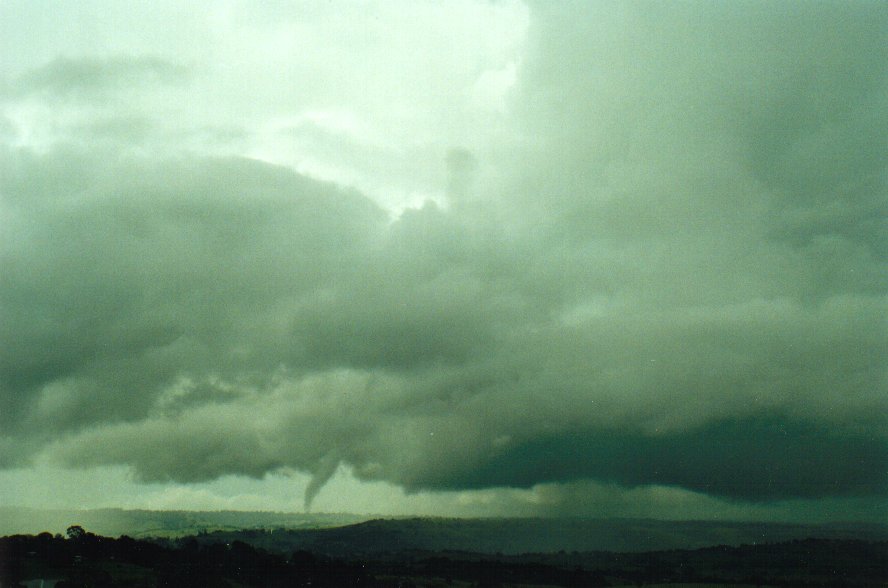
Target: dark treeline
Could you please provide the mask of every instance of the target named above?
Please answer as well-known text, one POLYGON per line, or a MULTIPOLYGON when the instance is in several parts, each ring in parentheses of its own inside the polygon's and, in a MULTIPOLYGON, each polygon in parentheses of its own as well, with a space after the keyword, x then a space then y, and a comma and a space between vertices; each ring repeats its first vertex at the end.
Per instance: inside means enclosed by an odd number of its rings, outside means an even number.
POLYGON ((76 588, 122 586, 141 587, 224 587, 238 585, 271 587, 284 586, 371 586, 376 585, 360 565, 315 556, 307 552, 295 553, 289 558, 257 549, 241 541, 225 544, 198 545, 195 539, 184 539, 176 548, 123 536, 117 539, 99 536, 85 531, 78 527, 70 527, 67 538, 43 532, 37 536, 19 535, 0 538, 0 586, 18 586, 22 581, 34 578, 63 579, 55 585, 59 588, 76 588))
POLYGON ((587 552, 511 555, 476 554, 460 552, 405 551, 372 558, 336 558, 303 550, 285 554, 258 548, 239 540, 223 543, 201 543, 194 536, 163 544, 123 536, 117 539, 101 537, 73 525, 65 537, 48 533, 0 537, 0 586, 21 586, 31 579, 58 579, 57 588, 126 586, 139 588, 158 587, 310 586, 317 587, 380 586, 600 586, 660 583, 738 583, 761 586, 881 586, 888 582, 888 542, 812 539, 762 545, 720 546, 703 549, 632 553, 587 552))

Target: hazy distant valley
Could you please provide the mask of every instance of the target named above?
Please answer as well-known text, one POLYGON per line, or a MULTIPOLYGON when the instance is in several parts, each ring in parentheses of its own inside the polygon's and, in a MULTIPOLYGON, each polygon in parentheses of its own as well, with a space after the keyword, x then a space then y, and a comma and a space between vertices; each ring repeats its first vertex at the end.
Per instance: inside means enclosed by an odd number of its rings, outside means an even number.
POLYGON ((23 533, 34 534, 45 531, 62 534, 68 526, 76 524, 96 534, 115 537, 125 534, 134 538, 147 537, 175 537, 222 530, 287 528, 292 529, 335 527, 366 521, 368 516, 337 513, 331 514, 319 513, 315 514, 243 511, 188 511, 130 510, 113 508, 85 510, 39 509, 0 506, 0 535, 23 533))
POLYGON ((136 538, 175 539, 195 535, 201 543, 243 541, 256 547, 283 552, 302 549, 338 556, 410 550, 445 550, 511 554, 568 551, 640 551, 701 548, 716 545, 760 544, 815 538, 821 539, 883 541, 888 540, 888 524, 864 523, 834 523, 818 525, 779 523, 713 521, 665 521, 649 519, 505 518, 480 518, 470 519, 401 517, 377 518, 347 513, 289 513, 234 511, 163 511, 108 509, 73 511, 0 507, 0 535, 50 533, 63 533, 69 525, 79 525, 96 534, 112 537, 126 535, 136 538))

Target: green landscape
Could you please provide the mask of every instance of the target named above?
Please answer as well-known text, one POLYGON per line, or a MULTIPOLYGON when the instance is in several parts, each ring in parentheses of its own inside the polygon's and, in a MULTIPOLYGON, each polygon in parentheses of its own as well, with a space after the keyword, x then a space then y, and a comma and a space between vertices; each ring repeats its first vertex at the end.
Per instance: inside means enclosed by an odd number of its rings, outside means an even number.
MULTIPOLYGON (((46 518, 67 516, 128 530, 113 539, 74 523, 61 531, 18 533, 0 538, 0 586, 35 586, 38 581, 60 587, 115 586, 150 587, 159 586, 427 586, 549 587, 554 586, 843 586, 881 586, 888 582, 888 525, 854 523, 817 525, 637 519, 447 518, 388 518, 351 522, 357 515, 244 512, 129 511, 111 509, 94 511, 41 513, 46 518)), ((22 517, 38 511, 4 508, 0 513, 22 517)))

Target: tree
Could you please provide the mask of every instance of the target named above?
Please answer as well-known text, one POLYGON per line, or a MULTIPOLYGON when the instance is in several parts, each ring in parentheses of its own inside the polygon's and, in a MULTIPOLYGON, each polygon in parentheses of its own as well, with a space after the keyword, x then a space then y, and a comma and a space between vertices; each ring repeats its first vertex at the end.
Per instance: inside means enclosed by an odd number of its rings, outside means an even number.
POLYGON ((86 531, 81 526, 77 525, 72 525, 67 528, 66 533, 68 539, 72 540, 76 540, 81 538, 86 535, 86 531))

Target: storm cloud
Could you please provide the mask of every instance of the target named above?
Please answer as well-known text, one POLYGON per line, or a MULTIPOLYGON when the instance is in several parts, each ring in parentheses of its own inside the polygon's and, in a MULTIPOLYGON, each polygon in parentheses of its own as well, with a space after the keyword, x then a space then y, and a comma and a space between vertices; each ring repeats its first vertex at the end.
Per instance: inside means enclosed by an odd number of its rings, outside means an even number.
POLYGON ((341 167, 367 156, 386 177, 362 184, 368 169, 353 169, 351 186, 251 154, 248 123, 169 122, 166 97, 202 91, 201 62, 185 64, 154 56, 50 60, 5 81, 2 99, 7 125, 0 128, 0 467, 22 467, 40 458, 73 467, 125 464, 142 480, 193 483, 235 474, 260 478, 270 472, 295 470, 312 474, 309 502, 341 464, 361 480, 390 482, 410 492, 563 486, 568 493, 589 484, 617 488, 671 487, 748 503, 831 497, 884 497, 888 492, 888 138, 888 14, 877 2, 842 4, 533 4, 515 83, 498 103, 510 131, 489 133, 485 141, 426 143, 417 152, 435 155, 436 167, 417 156, 417 178, 410 177, 410 156, 361 135, 354 125, 339 133, 318 116, 282 128, 279 140, 303 135, 310 120, 341 167), (401 173, 407 190, 438 176, 440 193, 396 208, 377 195, 401 173), (55 107, 70 114, 36 144, 27 142, 25 112, 55 107))

